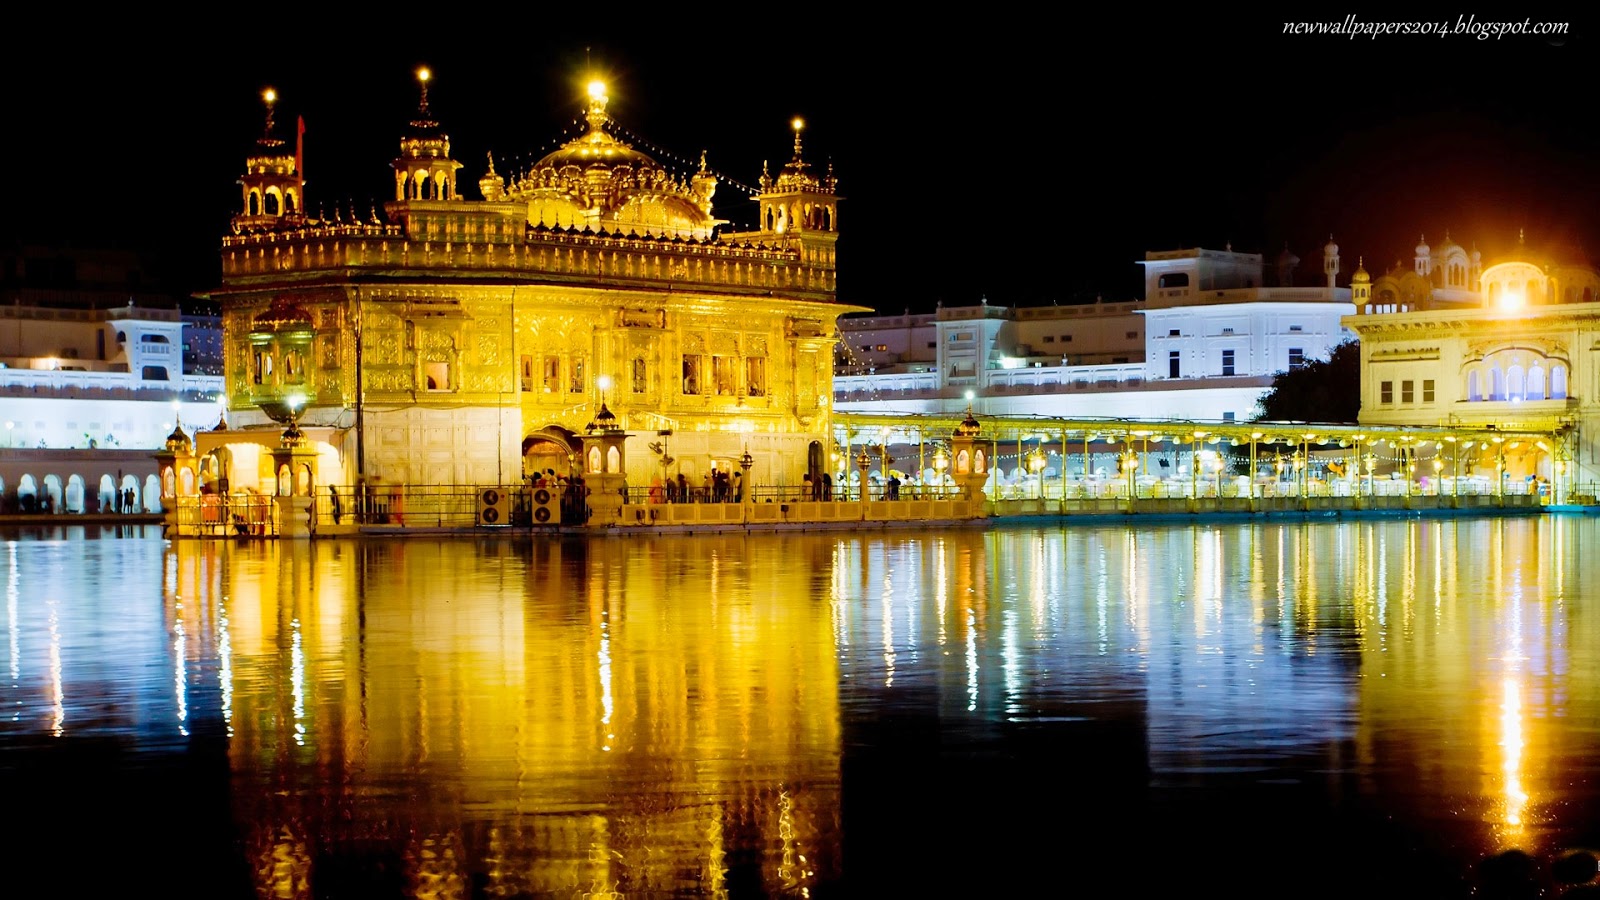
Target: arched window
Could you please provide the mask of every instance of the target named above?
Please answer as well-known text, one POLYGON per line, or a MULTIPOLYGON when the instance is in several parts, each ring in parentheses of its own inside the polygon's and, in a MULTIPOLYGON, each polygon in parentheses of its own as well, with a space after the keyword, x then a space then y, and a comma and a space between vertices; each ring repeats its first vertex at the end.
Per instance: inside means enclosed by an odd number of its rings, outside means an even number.
POLYGON ((259 194, 252 190, 248 195, 247 204, 247 215, 252 216, 259 215, 259 203, 260 201, 259 194))
POLYGON ((1494 401, 1506 400, 1504 374, 1497 364, 1489 369, 1489 391, 1487 399, 1494 401))
POLYGON ((151 474, 146 478, 142 489, 144 510, 149 513, 161 513, 163 508, 160 499, 160 485, 155 475, 151 474))
POLYGON ((1552 365, 1550 376, 1550 386, 1549 395, 1551 399, 1567 399, 1566 368, 1562 365, 1552 365))
POLYGON ((1482 400, 1479 372, 1475 369, 1468 372, 1467 383, 1467 399, 1470 401, 1478 401, 1482 400))
POLYGON ((974 474, 984 474, 986 471, 986 458, 983 449, 976 449, 974 457, 974 474))
POLYGON ((619 451, 617 447, 613 446, 607 450, 606 471, 615 473, 621 471, 621 459, 619 451))
POLYGON ((961 475, 969 474, 970 468, 970 460, 968 451, 963 449, 957 454, 956 461, 956 474, 961 475))
POLYGON ((602 466, 602 452, 600 447, 596 446, 592 446, 588 454, 588 469, 590 473, 599 473, 603 471, 602 466))
POLYGON ((1536 364, 1529 368, 1524 391, 1524 398, 1528 400, 1545 400, 1545 370, 1540 366, 1536 364))
POLYGON ((264 210, 266 215, 271 216, 277 215, 279 211, 278 195, 269 192, 264 199, 264 210))
POLYGON ((1504 399, 1511 401, 1519 401, 1524 399, 1525 382, 1523 368, 1517 364, 1508 368, 1506 375, 1506 394, 1504 399))

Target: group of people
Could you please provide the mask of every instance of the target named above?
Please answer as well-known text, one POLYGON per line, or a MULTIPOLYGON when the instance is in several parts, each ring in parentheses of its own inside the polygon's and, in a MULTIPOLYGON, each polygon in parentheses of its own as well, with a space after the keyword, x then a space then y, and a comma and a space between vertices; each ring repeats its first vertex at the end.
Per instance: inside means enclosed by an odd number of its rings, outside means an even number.
POLYGON ((653 477, 649 488, 648 497, 650 503, 687 503, 691 502, 714 503, 736 503, 744 501, 744 487, 742 481, 742 473, 718 469, 704 474, 698 487, 692 485, 687 477, 681 472, 674 477, 662 478, 659 474, 653 477))
POLYGON ((833 498, 833 482, 831 474, 825 471, 814 477, 809 473, 804 475, 802 485, 802 497, 821 502, 831 502, 833 498))

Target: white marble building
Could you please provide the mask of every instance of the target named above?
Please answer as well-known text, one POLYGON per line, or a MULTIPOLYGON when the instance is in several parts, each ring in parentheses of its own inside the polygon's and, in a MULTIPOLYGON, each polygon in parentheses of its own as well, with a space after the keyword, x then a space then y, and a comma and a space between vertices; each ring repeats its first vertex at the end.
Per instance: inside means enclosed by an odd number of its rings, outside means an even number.
POLYGON ((1327 356, 1333 346, 1354 336, 1340 321, 1354 312, 1349 287, 1338 287, 1339 247, 1328 241, 1318 285, 1296 286, 1294 270, 1299 260, 1287 252, 1279 257, 1273 285, 1267 286, 1262 254, 1194 248, 1146 253, 1143 300, 1026 308, 990 306, 942 307, 932 314, 843 318, 839 323, 841 346, 835 374, 835 408, 842 412, 955 412, 965 408, 970 391, 973 409, 980 414, 1042 417, 1178 419, 1200 421, 1244 421, 1253 417, 1275 374, 1327 356))

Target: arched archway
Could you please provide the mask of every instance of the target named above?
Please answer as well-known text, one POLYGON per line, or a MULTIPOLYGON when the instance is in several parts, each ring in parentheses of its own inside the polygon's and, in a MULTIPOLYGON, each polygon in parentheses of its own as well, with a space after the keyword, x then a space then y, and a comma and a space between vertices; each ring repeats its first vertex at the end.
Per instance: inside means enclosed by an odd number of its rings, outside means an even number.
MULTIPOLYGON (((137 476, 125 473, 119 486, 122 496, 122 511, 128 513, 138 512, 140 507, 139 499, 140 489, 140 484, 137 476)), ((157 481, 157 493, 159 496, 159 481, 157 481)))
POLYGON ((17 489, 17 507, 19 512, 26 513, 32 513, 38 511, 38 491, 36 479, 30 474, 25 474, 20 477, 17 489))
POLYGON ((82 514, 86 512, 86 496, 85 481, 81 475, 71 474, 68 479, 64 491, 63 508, 66 513, 82 514))
POLYGON ((143 490, 143 506, 145 511, 151 513, 159 513, 163 511, 161 500, 161 489, 159 480, 156 475, 152 474, 145 479, 143 490))
POLYGON ((548 426, 526 436, 522 443, 523 473, 525 478, 536 479, 542 475, 547 478, 571 478, 573 462, 581 452, 581 444, 571 432, 559 426, 548 426))
POLYGON ((42 506, 42 511, 49 513, 59 513, 63 511, 63 485, 60 477, 54 474, 48 474, 44 479, 40 499, 42 506))

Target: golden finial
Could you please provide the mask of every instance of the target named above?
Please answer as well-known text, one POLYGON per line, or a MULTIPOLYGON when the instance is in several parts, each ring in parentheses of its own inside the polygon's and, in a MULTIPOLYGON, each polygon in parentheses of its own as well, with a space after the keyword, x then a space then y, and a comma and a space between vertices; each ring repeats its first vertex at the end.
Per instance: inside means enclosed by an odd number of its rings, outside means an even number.
POLYGON ((605 112, 609 97, 605 82, 599 79, 594 79, 587 84, 587 91, 589 102, 585 118, 593 131, 598 131, 609 118, 605 112))
POLYGON ((425 66, 418 69, 417 76, 420 86, 420 99, 419 110, 420 114, 424 119, 429 115, 428 101, 428 83, 431 79, 431 70, 425 66))
POLYGON ((802 148, 801 137, 801 133, 805 124, 801 117, 796 116, 792 121, 792 127, 795 133, 794 144, 794 156, 796 161, 800 161, 802 148))
POLYGON ((700 154, 699 169, 701 173, 707 172, 707 161, 706 163, 707 152, 703 148, 700 154))
POLYGON ((491 177, 495 175, 494 163, 493 159, 492 152, 487 153, 488 168, 487 175, 491 177))
POLYGON ((270 139, 274 124, 274 115, 277 98, 276 90, 268 86, 263 92, 263 99, 266 107, 265 126, 263 136, 264 141, 270 139))

